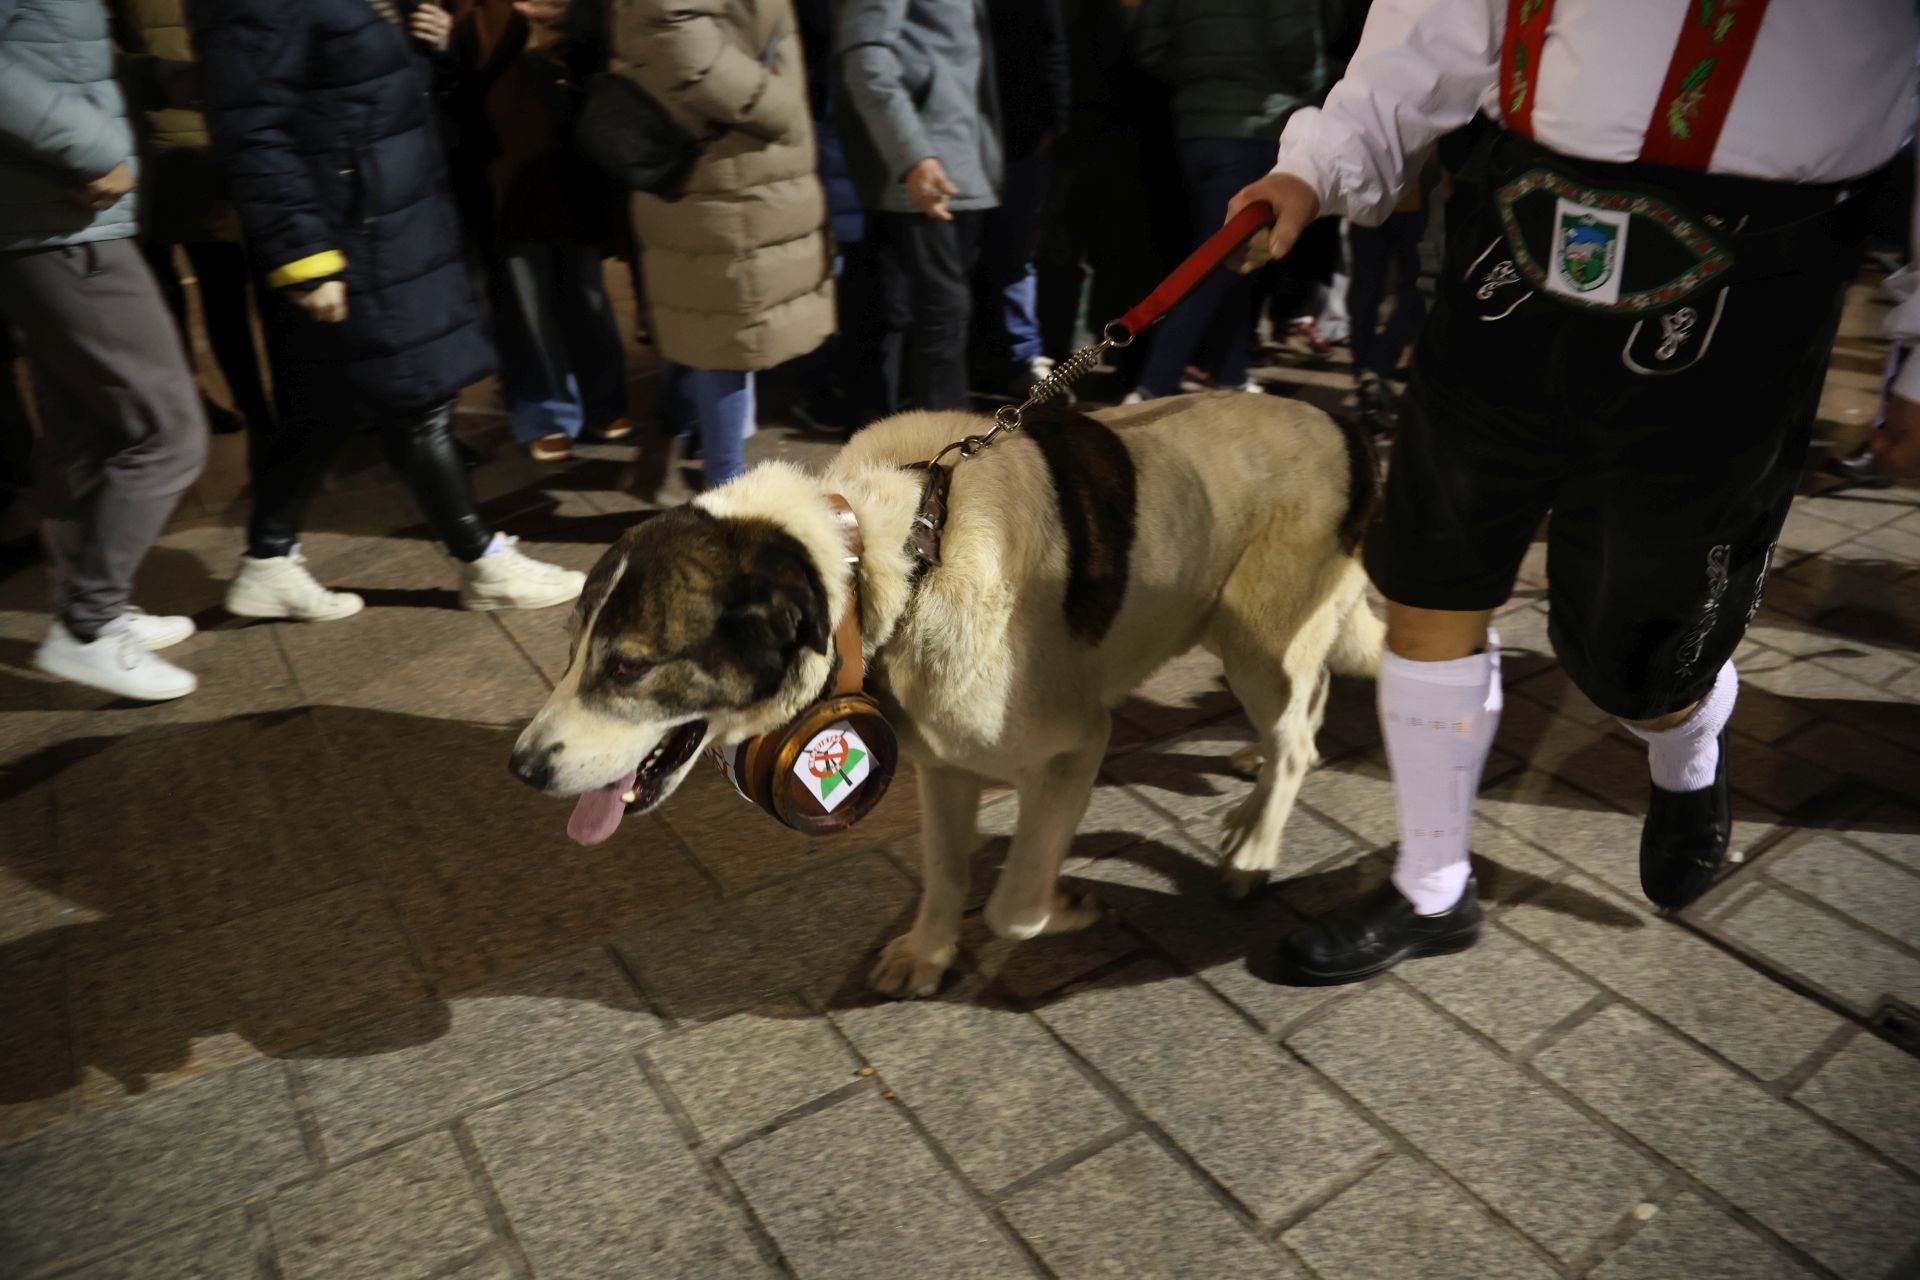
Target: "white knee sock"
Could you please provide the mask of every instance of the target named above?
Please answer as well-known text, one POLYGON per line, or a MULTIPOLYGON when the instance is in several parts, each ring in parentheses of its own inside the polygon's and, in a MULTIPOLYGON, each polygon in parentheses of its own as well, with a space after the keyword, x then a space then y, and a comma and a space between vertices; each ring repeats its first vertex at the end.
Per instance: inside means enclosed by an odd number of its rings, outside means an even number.
POLYGON ((1497 634, 1490 632, 1486 652, 1450 662, 1416 662, 1388 652, 1383 655, 1378 686, 1378 706, 1398 808, 1401 836, 1393 883, 1421 914, 1442 914, 1458 902, 1470 872, 1468 853, 1474 802, 1502 708, 1497 634))
POLYGON ((1737 699, 1738 679, 1731 659, 1720 669, 1713 687, 1684 722, 1664 730, 1648 730, 1626 723, 1628 730, 1648 743, 1650 771, 1654 784, 1667 791, 1684 792, 1705 789, 1713 784, 1719 759, 1718 737, 1729 721, 1737 699))

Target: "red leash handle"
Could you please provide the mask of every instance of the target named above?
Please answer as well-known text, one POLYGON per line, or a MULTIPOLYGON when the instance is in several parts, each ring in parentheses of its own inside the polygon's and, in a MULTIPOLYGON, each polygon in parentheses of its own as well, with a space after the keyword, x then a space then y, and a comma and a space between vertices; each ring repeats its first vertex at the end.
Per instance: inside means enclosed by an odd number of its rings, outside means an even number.
POLYGON ((1260 201, 1248 205, 1211 236, 1143 300, 1113 323, 1124 332, 1123 344, 1136 337, 1191 291, 1201 280, 1255 233, 1274 222, 1276 213, 1268 202, 1260 201))

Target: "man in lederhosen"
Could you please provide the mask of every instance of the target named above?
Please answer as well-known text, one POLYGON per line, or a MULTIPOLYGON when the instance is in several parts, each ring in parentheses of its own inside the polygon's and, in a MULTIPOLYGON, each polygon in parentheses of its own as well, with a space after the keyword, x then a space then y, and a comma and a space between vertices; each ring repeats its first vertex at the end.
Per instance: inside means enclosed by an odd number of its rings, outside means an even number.
POLYGON ((1859 198, 1913 130, 1920 13, 1906 0, 1376 0, 1349 71, 1321 108, 1292 116, 1273 173, 1235 198, 1274 204, 1276 254, 1323 213, 1375 222, 1389 212, 1431 143, 1481 112, 1494 121, 1448 213, 1449 244, 1436 307, 1419 343, 1384 507, 1365 552, 1370 575, 1390 603, 1378 705, 1398 803, 1402 841, 1391 882, 1287 938, 1282 958, 1298 982, 1357 981, 1409 957, 1461 950, 1476 940, 1481 916, 1467 860, 1473 801, 1501 707, 1497 636, 1488 627, 1546 513, 1551 641, 1577 687, 1648 743, 1652 788, 1641 845, 1642 887, 1656 905, 1678 910, 1704 892, 1725 855, 1730 827, 1724 732, 1738 689, 1731 656, 1755 610, 1801 468, 1856 250, 1859 198))

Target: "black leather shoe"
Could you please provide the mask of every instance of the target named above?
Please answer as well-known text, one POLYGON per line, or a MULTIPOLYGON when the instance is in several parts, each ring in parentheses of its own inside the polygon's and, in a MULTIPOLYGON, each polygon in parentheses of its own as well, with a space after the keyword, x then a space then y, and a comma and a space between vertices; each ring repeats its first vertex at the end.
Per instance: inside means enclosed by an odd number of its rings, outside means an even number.
POLYGON ((1719 734, 1719 757, 1713 784, 1696 791, 1674 792, 1652 785, 1641 844, 1641 876, 1644 892, 1653 903, 1669 910, 1680 910, 1695 901, 1706 891, 1725 858, 1730 841, 1732 819, 1728 785, 1726 732, 1719 734))
POLYGON ((1892 487, 1892 480, 1880 472, 1873 458, 1869 445, 1862 445, 1852 453, 1844 456, 1836 455, 1830 457, 1823 463, 1823 471, 1844 481, 1849 487, 1884 489, 1892 487))
POLYGON ((1281 943, 1281 974, 1300 985, 1325 986, 1357 982, 1385 971, 1406 959, 1465 951, 1478 940, 1482 918, 1474 878, 1469 877, 1459 901, 1445 914, 1422 916, 1389 880, 1364 898, 1310 922, 1281 943))

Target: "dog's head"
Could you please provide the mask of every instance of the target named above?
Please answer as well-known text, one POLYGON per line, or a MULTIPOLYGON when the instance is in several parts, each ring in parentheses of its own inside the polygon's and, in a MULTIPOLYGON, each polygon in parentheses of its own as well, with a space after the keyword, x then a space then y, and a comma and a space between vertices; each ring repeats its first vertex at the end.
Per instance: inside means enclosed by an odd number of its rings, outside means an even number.
POLYGON ((567 831, 584 844, 610 837, 625 813, 652 810, 677 788, 707 741, 730 742, 772 730, 792 718, 825 683, 830 672, 832 623, 822 574, 801 541, 769 520, 720 517, 696 507, 683 507, 642 522, 609 549, 591 573, 572 619, 572 647, 566 675, 517 741, 509 766, 520 779, 556 797, 580 797, 567 831))

